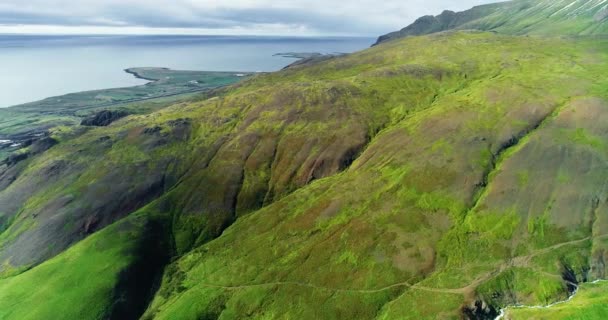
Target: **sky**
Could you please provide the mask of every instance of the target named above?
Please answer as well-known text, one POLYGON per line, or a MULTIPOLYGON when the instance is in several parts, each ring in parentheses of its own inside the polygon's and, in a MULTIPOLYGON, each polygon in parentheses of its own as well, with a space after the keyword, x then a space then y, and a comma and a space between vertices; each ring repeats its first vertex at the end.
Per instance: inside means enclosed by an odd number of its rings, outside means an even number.
POLYGON ((493 2, 497 0, 287 0, 0 0, 0 33, 37 34, 205 34, 234 35, 351 36, 374 36, 402 28, 421 16, 431 14, 436 15, 447 9, 457 11, 464 10, 476 5, 493 2))

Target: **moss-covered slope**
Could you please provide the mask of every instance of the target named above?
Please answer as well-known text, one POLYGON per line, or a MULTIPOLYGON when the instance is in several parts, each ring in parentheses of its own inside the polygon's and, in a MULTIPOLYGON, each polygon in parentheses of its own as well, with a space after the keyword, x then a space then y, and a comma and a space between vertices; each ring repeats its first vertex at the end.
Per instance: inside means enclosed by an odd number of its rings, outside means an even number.
POLYGON ((573 319, 600 320, 608 318, 608 306, 607 302, 608 294, 608 285, 604 282, 596 282, 582 285, 578 294, 569 301, 546 306, 537 306, 510 308, 504 313, 503 319, 507 320, 512 319, 549 320, 554 319, 573 319))
POLYGON ((421 17, 412 24, 399 31, 393 32, 379 37, 377 44, 392 40, 410 36, 424 35, 447 30, 473 30, 490 31, 513 35, 573 36, 584 35, 605 35, 608 31, 608 2, 601 0, 513 0, 494 4, 483 5, 461 12, 445 11, 437 16, 429 16, 421 17))
POLYGON ((460 85, 439 92, 425 108, 419 108, 404 117, 394 117, 346 172, 317 182, 237 222, 219 238, 188 253, 172 265, 146 317, 191 319, 202 316, 225 318, 339 318, 423 319, 495 316, 499 307, 516 303, 533 304, 550 303, 567 297, 571 283, 603 277, 606 229, 603 225, 605 175, 595 169, 606 165, 602 138, 606 108, 604 82, 600 74, 606 67, 601 59, 604 45, 593 41, 550 41, 463 33, 405 40, 371 50, 363 54, 384 55, 390 53, 411 56, 409 63, 383 75, 412 71, 412 64, 432 65, 437 69, 450 70, 461 79, 460 85), (479 305, 490 305, 483 310, 474 308, 477 300, 479 305))
POLYGON ((605 77, 608 41, 533 39, 482 33, 455 33, 405 39, 317 64, 256 77, 207 100, 177 104, 154 113, 123 118, 106 127, 56 127, 49 138, 55 142, 40 150, 21 150, 32 156, 0 167, 1 271, 0 318, 126 318, 190 319, 294 318, 423 319, 494 316, 501 307, 514 304, 542 304, 565 299, 576 283, 605 277, 606 221, 605 181, 608 95, 605 77), (121 305, 139 306, 126 313, 121 305))
POLYGON ((479 32, 451 32, 397 40, 358 53, 255 77, 204 98, 181 102, 151 113, 123 117, 104 127, 54 126, 49 135, 19 150, 0 165, 0 319, 247 319, 493 319, 503 307, 516 304, 541 305, 566 299, 580 283, 605 278, 608 240, 607 200, 608 132, 608 39, 579 37, 566 39, 511 36, 479 32))

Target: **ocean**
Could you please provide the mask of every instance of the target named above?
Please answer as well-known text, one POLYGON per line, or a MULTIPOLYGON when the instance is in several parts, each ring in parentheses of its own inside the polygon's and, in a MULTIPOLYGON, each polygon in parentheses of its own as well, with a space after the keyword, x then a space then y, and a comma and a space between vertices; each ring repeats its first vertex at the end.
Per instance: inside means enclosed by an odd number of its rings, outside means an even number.
POLYGON ((276 71, 293 62, 292 58, 272 56, 277 53, 294 52, 349 53, 369 47, 376 39, 366 38, 341 38, 335 37, 317 38, 263 37, 207 36, 44 36, 0 35, 0 107, 7 107, 73 92, 129 86, 144 84, 145 80, 137 79, 122 70, 132 67, 164 67, 183 70, 220 71, 276 71))

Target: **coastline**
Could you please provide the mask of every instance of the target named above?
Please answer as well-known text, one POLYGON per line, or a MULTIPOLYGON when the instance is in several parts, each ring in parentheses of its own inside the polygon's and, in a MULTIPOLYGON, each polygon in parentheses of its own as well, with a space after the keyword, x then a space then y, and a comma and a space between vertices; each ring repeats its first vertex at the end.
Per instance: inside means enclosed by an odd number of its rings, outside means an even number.
POLYGON ((59 125, 70 125, 79 123, 83 117, 87 116, 96 110, 121 108, 126 109, 132 109, 134 113, 150 112, 182 99, 188 99, 196 94, 208 92, 232 85, 248 78, 255 74, 249 73, 194 71, 173 70, 167 68, 146 67, 148 68, 130 68, 122 70, 132 76, 148 81, 134 86, 75 92, 0 109, 3 120, 0 124, 0 132, 7 137, 0 136, 0 140, 22 141, 15 134, 47 132, 49 128, 59 125))
POLYGON ((182 70, 198 71, 203 70, 226 71, 238 73, 268 72, 279 71, 290 63, 292 59, 272 58, 274 52, 353 52, 367 48, 373 41, 373 37, 334 37, 314 36, 305 38, 284 36, 279 37, 239 36, 182 36, 178 35, 154 36, 86 36, 82 37, 66 35, 60 39, 52 36, 20 37, 13 35, 6 35, 0 45, 27 48, 24 52, 8 50, 0 55, 6 61, 16 61, 4 67, 4 73, 11 76, 5 78, 3 89, 8 92, 2 98, 1 109, 77 92, 101 90, 134 86, 157 80, 148 73, 138 70, 132 70, 132 67, 167 67, 182 70), (89 49, 88 56, 68 54, 74 49, 87 47, 92 42, 96 44, 89 49), (36 58, 41 53, 47 54, 50 64, 35 64, 36 58), (123 45, 129 45, 129 51, 124 53, 103 48, 119 48, 123 45), (58 74, 53 70, 74 70, 64 75, 58 74), (188 44, 192 50, 184 50, 184 44, 188 44), (13 81, 14 75, 18 75, 18 81, 13 81))
MULTIPOLYGON (((184 72, 190 72, 213 73, 230 75, 231 74, 240 78, 269 72, 263 71, 248 72, 240 71, 209 71, 187 70, 176 70, 166 67, 132 67, 121 70, 137 79, 143 80, 149 82, 132 86, 116 87, 79 91, 70 92, 62 95, 45 97, 41 99, 28 102, 5 106, 0 108, 1 109, 9 110, 13 108, 17 108, 37 103, 51 99, 77 94, 87 93, 102 92, 109 90, 131 89, 152 84, 164 80, 144 75, 146 71, 184 72)), ((347 54, 338 52, 327 54, 316 52, 280 52, 272 55, 272 57, 280 57, 296 60, 284 66, 278 71, 307 62, 317 61, 347 54)), ((129 100, 113 103, 104 104, 100 106, 111 106, 116 104, 120 104, 124 102, 134 102, 174 96, 182 94, 194 93, 207 90, 208 88, 190 89, 180 93, 173 93, 156 97, 129 100)))
MULTIPOLYGON (((156 82, 160 79, 155 79, 147 77, 144 76, 137 71, 138 70, 147 69, 145 68, 129 68, 122 70, 125 72, 134 76, 135 78, 144 80, 152 82, 156 82)), ((151 69, 167 71, 171 70, 171 69, 163 67, 160 67, 156 68, 148 68, 151 69)))

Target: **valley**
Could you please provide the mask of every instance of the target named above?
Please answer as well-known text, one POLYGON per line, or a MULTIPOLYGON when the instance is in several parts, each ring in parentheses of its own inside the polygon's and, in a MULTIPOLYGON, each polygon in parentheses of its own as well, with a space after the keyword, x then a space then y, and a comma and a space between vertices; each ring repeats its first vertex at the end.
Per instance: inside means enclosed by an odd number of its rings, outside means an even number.
POLYGON ((371 48, 350 54, 325 57, 288 53, 305 59, 278 72, 253 74, 174 71, 166 69, 132 69, 128 72, 155 82, 137 87, 71 94, 0 111, 0 186, 0 319, 603 319, 606 315, 606 259, 608 255, 608 41, 603 31, 608 23, 608 2, 599 0, 549 1, 518 0, 423 18, 403 30, 384 36, 371 48))

